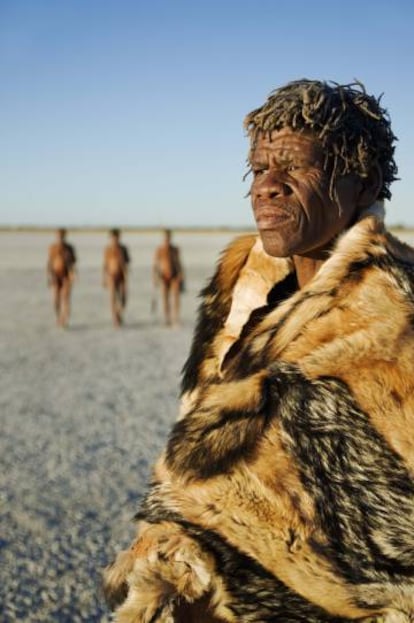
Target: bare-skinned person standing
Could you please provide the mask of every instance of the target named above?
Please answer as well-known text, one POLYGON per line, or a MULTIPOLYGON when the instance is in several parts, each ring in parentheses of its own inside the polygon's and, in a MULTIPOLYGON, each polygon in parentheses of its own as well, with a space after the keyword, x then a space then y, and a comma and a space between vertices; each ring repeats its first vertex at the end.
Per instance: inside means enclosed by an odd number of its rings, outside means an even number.
POLYGON ((76 254, 73 246, 66 242, 66 229, 61 228, 56 231, 56 242, 50 245, 48 253, 47 272, 48 285, 52 288, 54 308, 57 326, 66 327, 69 321, 71 292, 76 273, 76 254))
POLYGON ((183 287, 184 281, 184 277, 179 248, 171 243, 172 236, 171 230, 167 229, 164 232, 164 239, 162 244, 155 250, 153 265, 153 277, 154 287, 161 287, 164 316, 166 325, 179 325, 180 303, 180 297, 183 287))
POLYGON ((123 316, 127 301, 127 289, 128 269, 130 261, 130 257, 127 247, 120 242, 120 230, 115 228, 109 231, 110 239, 110 243, 105 249, 104 253, 103 272, 103 286, 109 289, 111 313, 114 326, 119 327, 123 322, 123 316))

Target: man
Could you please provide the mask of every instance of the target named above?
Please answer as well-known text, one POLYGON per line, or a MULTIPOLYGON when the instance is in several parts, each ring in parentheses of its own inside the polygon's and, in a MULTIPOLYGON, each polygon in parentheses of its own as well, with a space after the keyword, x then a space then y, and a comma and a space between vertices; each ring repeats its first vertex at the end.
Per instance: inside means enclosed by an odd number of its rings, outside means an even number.
POLYGON ((48 253, 47 272, 48 286, 52 288, 53 294, 53 299, 57 325, 62 327, 66 327, 69 321, 70 311, 70 303, 71 291, 76 272, 76 256, 74 247, 66 242, 66 230, 61 228, 56 231, 57 241, 50 246, 48 253))
POLYGON ((164 232, 164 242, 156 249, 153 264, 153 275, 154 287, 160 286, 162 294, 163 306, 165 321, 167 325, 176 325, 179 323, 180 297, 184 282, 184 278, 179 249, 171 241, 171 231, 167 228, 164 232))
POLYGON ((114 326, 119 327, 123 321, 123 314, 126 306, 127 298, 127 285, 128 267, 130 260, 129 254, 126 246, 120 243, 120 232, 117 228, 110 230, 110 244, 106 247, 104 252, 103 275, 103 286, 109 288, 111 312, 114 326))
POLYGON ((250 163, 253 174, 251 199, 260 236, 240 238, 227 249, 204 296, 192 349, 184 371, 182 413, 154 470, 151 488, 137 516, 140 521, 138 537, 129 551, 121 553, 106 575, 108 595, 117 606, 115 622, 275 622, 414 621, 414 329, 414 251, 394 238, 384 229, 382 200, 391 196, 389 188, 397 173, 393 157, 395 139, 388 118, 377 99, 366 94, 362 85, 340 85, 302 79, 275 91, 263 106, 247 116, 246 124, 251 140, 250 163))

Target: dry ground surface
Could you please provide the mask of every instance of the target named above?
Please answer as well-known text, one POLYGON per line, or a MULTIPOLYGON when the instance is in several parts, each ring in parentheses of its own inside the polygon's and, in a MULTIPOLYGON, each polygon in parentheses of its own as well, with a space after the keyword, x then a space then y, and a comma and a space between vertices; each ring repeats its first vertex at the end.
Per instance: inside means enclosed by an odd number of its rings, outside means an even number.
POLYGON ((79 278, 73 290, 73 312, 70 327, 66 330, 55 328, 50 293, 46 286, 45 266, 47 247, 54 237, 45 233, 0 233, 0 288, 2 295, 0 314, 0 412, 1 422, 0 457, 0 622, 17 621, 63 623, 110 621, 100 590, 101 571, 119 549, 128 545, 134 533, 132 518, 144 493, 152 465, 176 416, 180 371, 188 351, 197 307, 197 293, 212 270, 219 251, 231 238, 231 234, 177 234, 174 239, 181 248, 186 271, 186 291, 182 299, 182 327, 171 329, 163 326, 159 305, 155 318, 150 312, 153 293, 150 268, 154 247, 161 241, 158 234, 125 234, 124 240, 131 252, 130 299, 123 328, 118 330, 111 327, 108 293, 101 287, 102 248, 107 243, 105 234, 76 233, 67 238, 75 245, 79 259, 79 278))
POLYGON ((152 294, 150 268, 153 249, 161 238, 155 234, 129 234, 124 237, 132 256, 129 303, 125 328, 118 330, 111 327, 107 292, 101 288, 101 263, 105 234, 78 233, 70 236, 79 256, 79 279, 74 288, 71 326, 68 330, 57 329, 54 324, 50 294, 47 290, 45 274, 46 251, 52 236, 42 233, 0 233, 0 287, 2 294, 0 313, 0 407, 1 426, 0 449, 0 622, 49 622, 53 623, 106 622, 111 620, 100 591, 101 571, 118 550, 128 545, 134 533, 132 518, 144 493, 151 466, 163 444, 177 412, 179 377, 190 343, 197 305, 197 293, 211 272, 219 251, 232 238, 230 234, 181 234, 174 238, 181 248, 186 269, 187 292, 183 297, 182 326, 176 330, 162 326, 160 312, 154 318, 150 312, 152 294))

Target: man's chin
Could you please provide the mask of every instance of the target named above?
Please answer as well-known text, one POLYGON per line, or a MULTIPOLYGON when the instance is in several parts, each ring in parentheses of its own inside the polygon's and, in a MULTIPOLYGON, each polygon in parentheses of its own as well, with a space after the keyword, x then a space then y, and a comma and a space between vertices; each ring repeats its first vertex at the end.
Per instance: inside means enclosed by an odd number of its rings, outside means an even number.
POLYGON ((291 248, 287 245, 287 241, 283 239, 279 232, 271 230, 259 230, 259 234, 262 242, 264 251, 269 255, 273 257, 278 257, 283 258, 291 256, 291 248))

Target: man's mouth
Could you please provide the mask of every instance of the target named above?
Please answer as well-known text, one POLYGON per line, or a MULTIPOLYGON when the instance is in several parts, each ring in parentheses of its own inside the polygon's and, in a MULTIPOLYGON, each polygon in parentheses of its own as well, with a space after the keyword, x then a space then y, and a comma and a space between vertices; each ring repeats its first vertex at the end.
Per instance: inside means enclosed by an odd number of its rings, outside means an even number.
POLYGON ((290 213, 286 208, 282 208, 273 206, 262 206, 254 210, 254 214, 257 225, 259 229, 272 229, 278 226, 282 222, 288 220, 290 217, 290 213))

